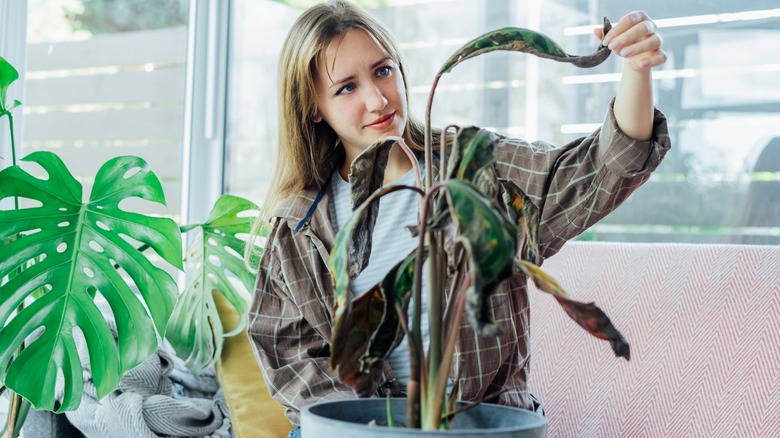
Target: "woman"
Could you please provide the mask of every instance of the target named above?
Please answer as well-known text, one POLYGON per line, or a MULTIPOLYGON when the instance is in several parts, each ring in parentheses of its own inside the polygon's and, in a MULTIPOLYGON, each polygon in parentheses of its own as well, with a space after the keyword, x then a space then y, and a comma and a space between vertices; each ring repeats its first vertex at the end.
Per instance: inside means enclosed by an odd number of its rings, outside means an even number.
MULTIPOLYGON (((333 288, 327 261, 337 230, 351 214, 348 177, 353 159, 374 140, 391 135, 400 136, 414 149, 422 150, 423 126, 408 114, 408 93, 403 61, 391 33, 363 10, 345 1, 332 1, 311 7, 295 22, 285 41, 280 59, 280 142, 274 181, 261 216, 272 223, 262 260, 250 315, 249 334, 270 391, 286 408, 291 423, 298 424, 300 407, 320 400, 357 397, 355 391, 340 382, 328 365, 332 320, 333 288)), ((544 143, 503 138, 496 150, 498 176, 525 191, 541 211, 539 237, 543 258, 555 254, 563 244, 608 214, 649 177, 670 146, 665 117, 653 107, 650 69, 667 61, 654 23, 642 12, 633 12, 618 21, 603 42, 626 60, 618 92, 608 109, 604 126, 589 136, 556 149, 544 143)), ((529 370, 527 278, 520 274, 503 283, 492 300, 493 319, 501 324, 504 333, 494 338, 477 338, 467 324, 461 330, 453 372, 461 377, 458 398, 473 401, 499 392, 498 403, 533 409, 539 407, 526 385, 529 370)), ((404 226, 416 223, 417 194, 402 190, 382 200, 371 257, 365 270, 351 284, 356 296, 383 278, 388 269, 417 245, 404 226)), ((404 344, 364 383, 361 394, 400 395, 409 376, 404 344)), ((410 161, 397 144, 390 154, 384 182, 415 184, 410 161)))

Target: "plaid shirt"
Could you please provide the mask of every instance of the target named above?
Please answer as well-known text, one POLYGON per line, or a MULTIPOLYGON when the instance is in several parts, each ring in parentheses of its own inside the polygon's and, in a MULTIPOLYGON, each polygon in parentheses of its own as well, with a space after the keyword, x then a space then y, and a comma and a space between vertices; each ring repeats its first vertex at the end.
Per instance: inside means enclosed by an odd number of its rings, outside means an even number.
MULTIPOLYGON (((315 188, 302 191, 298 196, 282 203, 272 217, 273 224, 262 259, 249 318, 248 333, 267 385, 273 397, 287 408, 287 416, 293 424, 299 424, 299 409, 305 405, 327 399, 355 398, 353 389, 341 383, 329 367, 329 342, 332 330, 333 280, 328 268, 329 254, 336 236, 329 215, 330 190, 315 188)), ((541 214, 538 236, 543 259, 555 254, 566 241, 581 233, 616 208, 637 188, 647 180, 670 147, 666 117, 656 109, 652 141, 635 141, 618 130, 611 104, 603 127, 587 137, 557 148, 542 142, 528 143, 518 139, 502 138, 496 150, 498 180, 514 182, 539 207, 541 214)), ((459 399, 474 400, 502 391, 497 403, 527 408, 533 407, 527 384, 530 361, 529 331, 530 317, 525 275, 520 273, 501 284, 491 297, 492 316, 504 331, 497 337, 477 337, 464 317, 451 376, 460 376, 459 399)), ((380 396, 389 391, 397 394, 397 385, 386 360, 380 383, 380 396)))

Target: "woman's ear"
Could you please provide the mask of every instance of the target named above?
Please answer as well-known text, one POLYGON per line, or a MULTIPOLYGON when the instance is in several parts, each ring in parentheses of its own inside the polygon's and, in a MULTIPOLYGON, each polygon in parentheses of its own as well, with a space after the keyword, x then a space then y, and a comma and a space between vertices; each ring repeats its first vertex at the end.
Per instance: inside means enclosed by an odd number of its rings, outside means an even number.
POLYGON ((319 111, 315 109, 314 113, 313 118, 312 118, 315 123, 319 123, 322 121, 322 117, 319 112, 319 111))

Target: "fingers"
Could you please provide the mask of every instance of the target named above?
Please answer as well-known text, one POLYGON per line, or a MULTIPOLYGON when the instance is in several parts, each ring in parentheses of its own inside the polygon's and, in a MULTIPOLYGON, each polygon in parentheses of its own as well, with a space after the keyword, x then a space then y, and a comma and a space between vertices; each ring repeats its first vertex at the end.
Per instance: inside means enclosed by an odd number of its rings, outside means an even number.
POLYGON ((602 39, 602 44, 606 45, 618 55, 625 58, 634 67, 640 69, 649 68, 661 65, 667 60, 667 55, 662 49, 662 38, 657 32, 657 26, 647 15, 644 11, 636 11, 623 16, 604 37, 602 29, 595 29, 594 34, 602 39))
MULTIPOLYGON (((617 38, 623 36, 629 30, 644 22, 648 22, 652 24, 653 28, 652 32, 655 32, 655 25, 650 19, 644 11, 636 11, 628 14, 621 18, 612 28, 604 38, 602 42, 605 45, 610 45, 617 38)), ((627 39, 624 36, 623 39, 627 39)))

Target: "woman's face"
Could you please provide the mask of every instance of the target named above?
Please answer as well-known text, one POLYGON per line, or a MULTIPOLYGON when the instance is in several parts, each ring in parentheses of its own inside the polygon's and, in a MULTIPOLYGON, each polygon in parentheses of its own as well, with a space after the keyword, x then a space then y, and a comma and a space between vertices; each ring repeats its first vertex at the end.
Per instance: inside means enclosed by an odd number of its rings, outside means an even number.
POLYGON ((353 159, 375 140, 388 136, 401 136, 406 123, 407 101, 400 68, 371 36, 361 29, 351 29, 342 38, 333 40, 319 59, 315 84, 317 95, 317 115, 314 122, 326 121, 338 135, 345 148, 348 159, 353 159))

